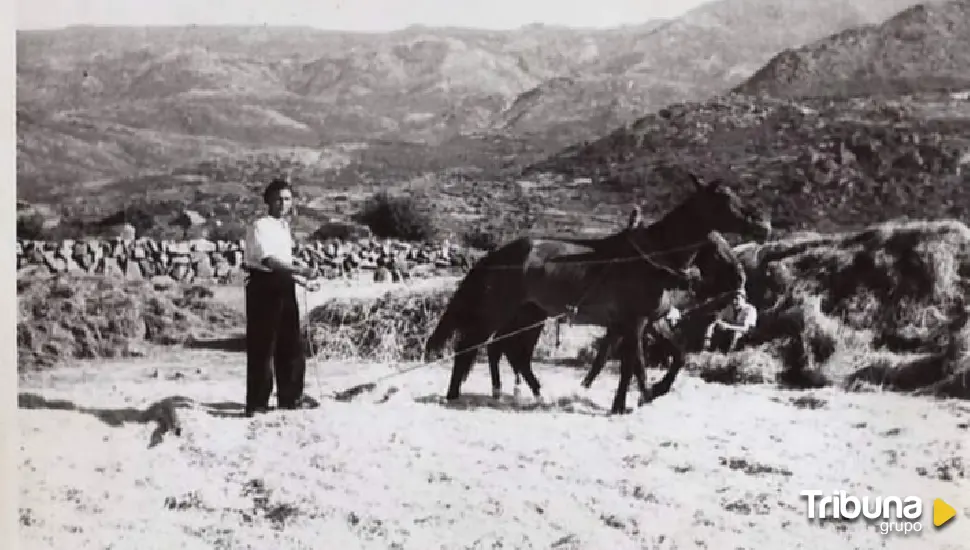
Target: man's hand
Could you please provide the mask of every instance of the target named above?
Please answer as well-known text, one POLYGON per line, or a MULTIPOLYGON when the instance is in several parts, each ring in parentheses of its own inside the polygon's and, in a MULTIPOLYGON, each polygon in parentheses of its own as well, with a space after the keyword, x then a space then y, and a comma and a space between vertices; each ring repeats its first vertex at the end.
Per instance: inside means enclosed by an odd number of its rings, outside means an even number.
POLYGON ((299 269, 298 274, 303 277, 309 279, 314 277, 316 270, 310 267, 306 266, 300 266, 299 269))
POLYGON ((316 292, 320 290, 321 286, 320 282, 316 278, 311 280, 307 281, 305 287, 308 292, 316 292))

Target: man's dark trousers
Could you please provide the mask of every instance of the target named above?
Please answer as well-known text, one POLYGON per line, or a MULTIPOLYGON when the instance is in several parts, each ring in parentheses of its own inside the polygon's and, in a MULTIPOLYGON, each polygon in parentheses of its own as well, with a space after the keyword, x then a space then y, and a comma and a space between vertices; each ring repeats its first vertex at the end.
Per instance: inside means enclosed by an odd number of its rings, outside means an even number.
POLYGON ((246 285, 246 306, 247 378, 246 411, 250 412, 268 405, 273 386, 273 371, 275 366, 278 405, 282 408, 295 406, 303 393, 306 367, 294 281, 284 274, 250 271, 250 277, 246 285))

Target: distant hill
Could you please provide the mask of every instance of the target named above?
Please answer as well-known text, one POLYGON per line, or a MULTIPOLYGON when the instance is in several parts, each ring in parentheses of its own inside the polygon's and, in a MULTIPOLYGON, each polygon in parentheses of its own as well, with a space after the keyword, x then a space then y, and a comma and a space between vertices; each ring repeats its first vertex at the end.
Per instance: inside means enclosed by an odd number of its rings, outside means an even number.
POLYGON ((789 230, 839 230, 902 217, 927 219, 944 217, 970 221, 970 103, 964 94, 936 93, 889 99, 824 98, 788 100, 734 94, 702 102, 671 105, 587 146, 575 146, 527 168, 526 177, 539 177, 542 173, 561 174, 569 178, 592 177, 588 200, 639 202, 647 215, 658 216, 684 198, 688 170, 735 185, 739 192, 772 213, 776 226, 789 230))
POLYGON ((780 50, 808 43, 845 28, 881 21, 915 2, 911 0, 831 0, 779 2, 775 0, 724 0, 706 4, 646 32, 632 34, 613 51, 606 51, 578 65, 572 73, 549 80, 519 96, 509 109, 499 115, 494 127, 531 134, 551 133, 561 137, 560 142, 572 143, 606 134, 610 130, 671 103, 700 100, 728 90, 745 80, 780 50))
POLYGON ((970 0, 955 0, 950 2, 913 6, 881 24, 848 29, 802 47, 783 51, 735 90, 742 93, 781 96, 815 96, 839 94, 861 95, 890 94, 931 88, 950 89, 970 89, 970 0))
POLYGON ((970 16, 970 0, 957 1, 908 8, 879 25, 864 25, 841 32, 807 46, 778 55, 735 92, 701 101, 674 103, 590 143, 579 143, 526 168, 526 176, 548 173, 594 178, 591 195, 638 202, 655 215, 671 207, 682 195, 681 186, 688 183, 687 170, 736 183, 742 192, 772 211, 777 223, 790 229, 832 229, 856 227, 897 217, 970 219, 970 75, 970 16), (883 86, 891 81, 908 85, 883 86))
MULTIPOLYGON (((780 8, 767 0, 721 0, 700 7, 676 19, 603 30, 574 29, 534 25, 507 32, 417 27, 381 34, 329 32, 305 28, 160 27, 154 28, 76 27, 53 31, 17 32, 18 192, 42 196, 50 186, 125 177, 140 171, 155 172, 219 158, 240 158, 263 152, 341 147, 345 143, 399 143, 413 155, 411 144, 421 143, 430 159, 415 159, 414 166, 447 165, 434 148, 459 142, 468 154, 452 158, 451 167, 467 168, 473 158, 485 162, 474 167, 492 173, 536 160, 574 143, 595 139, 669 103, 707 97, 741 83, 778 50, 803 44, 857 23, 879 21, 910 0, 795 0, 780 8)), ((350 153, 354 172, 366 172, 378 179, 386 175, 388 165, 371 164, 350 153)))

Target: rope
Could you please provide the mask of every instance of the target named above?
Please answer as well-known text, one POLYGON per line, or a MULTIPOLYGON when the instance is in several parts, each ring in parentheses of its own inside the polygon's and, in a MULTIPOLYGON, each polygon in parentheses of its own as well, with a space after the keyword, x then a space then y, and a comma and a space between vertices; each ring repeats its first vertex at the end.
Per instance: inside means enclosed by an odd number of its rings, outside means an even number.
MULTIPOLYGON (((607 258, 595 260, 556 260, 558 264, 567 265, 581 265, 612 264, 629 262, 643 260, 656 266, 656 262, 651 261, 654 257, 672 254, 680 252, 699 249, 708 243, 707 239, 700 240, 688 245, 651 252, 652 253, 643 252, 631 239, 631 243, 637 251, 637 255, 626 256, 615 258, 607 258)), ((489 266, 482 266, 482 268, 491 270, 510 269, 520 270, 523 268, 519 265, 493 265, 489 266)))
POLYGON ((314 342, 311 337, 310 330, 310 312, 308 308, 308 292, 305 287, 302 293, 303 310, 305 313, 306 320, 304 324, 304 338, 307 344, 310 348, 311 361, 313 364, 313 370, 318 395, 322 400, 324 397, 319 372, 318 373, 319 366, 316 359, 317 355, 314 342))
POLYGON ((557 318, 567 315, 563 313, 526 326, 496 338, 491 338, 484 342, 444 355, 440 358, 432 361, 423 361, 411 366, 378 377, 366 383, 356 386, 352 389, 363 386, 373 386, 380 382, 415 370, 442 362, 449 361, 462 354, 482 349, 492 343, 506 339, 544 324, 550 319, 556 320, 557 318))
MULTIPOLYGON (((444 355, 435 361, 422 361, 414 365, 378 377, 370 381, 352 387, 335 394, 337 400, 365 389, 375 387, 377 383, 426 367, 445 361, 449 361, 462 354, 479 350, 493 343, 515 336, 544 324, 549 320, 558 321, 570 313, 564 312, 547 318, 498 337, 491 337, 484 342, 444 355)), ((643 260, 656 267, 661 268, 667 266, 659 266, 651 257, 699 248, 707 243, 705 239, 686 246, 662 250, 650 254, 646 253, 630 240, 639 255, 623 258, 618 258, 599 260, 581 260, 573 262, 565 261, 560 263, 587 264, 606 264, 607 268, 612 264, 627 261, 643 260)), ((590 291, 602 281, 608 269, 604 269, 600 273, 598 278, 585 289, 579 300, 571 308, 572 312, 578 311, 580 305, 588 298, 590 291)), ((706 304, 727 293, 718 296, 704 303, 706 304)), ((493 266, 495 267, 516 268, 515 266, 493 266)))

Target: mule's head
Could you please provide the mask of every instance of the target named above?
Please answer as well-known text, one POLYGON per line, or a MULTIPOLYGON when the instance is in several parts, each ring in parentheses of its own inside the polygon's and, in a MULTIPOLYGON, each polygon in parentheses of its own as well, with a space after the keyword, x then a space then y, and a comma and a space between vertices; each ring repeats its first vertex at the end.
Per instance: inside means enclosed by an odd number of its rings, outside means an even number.
POLYGON ((706 225, 705 229, 737 234, 761 242, 767 240, 771 233, 771 219, 752 205, 745 202, 731 189, 719 179, 708 183, 691 174, 696 190, 688 201, 690 218, 689 223, 706 225))
POLYGON ((703 282, 703 272, 696 266, 692 265, 681 272, 683 277, 682 281, 683 281, 681 288, 684 290, 692 290, 697 286, 703 282))
POLYGON ((726 239, 718 231, 710 231, 707 237, 708 243, 699 250, 699 254, 695 258, 695 265, 700 266, 704 279, 703 285, 695 289, 699 293, 713 295, 746 287, 747 275, 743 265, 726 239))

